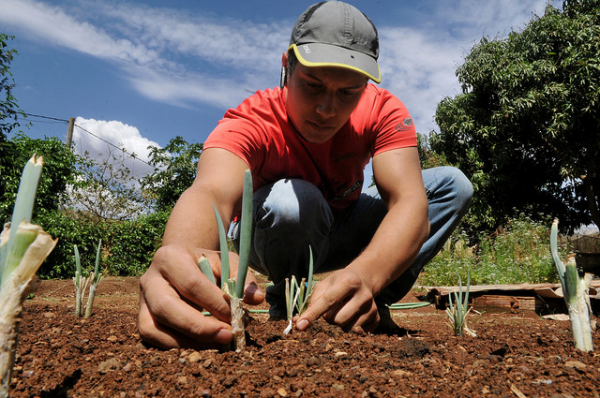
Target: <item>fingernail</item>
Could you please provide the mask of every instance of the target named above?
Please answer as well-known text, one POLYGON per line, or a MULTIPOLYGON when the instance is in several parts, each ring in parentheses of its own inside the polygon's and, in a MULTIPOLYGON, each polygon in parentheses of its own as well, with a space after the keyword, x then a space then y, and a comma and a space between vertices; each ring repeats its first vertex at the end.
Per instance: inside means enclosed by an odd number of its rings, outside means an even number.
POLYGON ((305 330, 309 325, 309 321, 308 321, 305 319, 301 319, 301 320, 297 322, 296 326, 298 330, 305 330))

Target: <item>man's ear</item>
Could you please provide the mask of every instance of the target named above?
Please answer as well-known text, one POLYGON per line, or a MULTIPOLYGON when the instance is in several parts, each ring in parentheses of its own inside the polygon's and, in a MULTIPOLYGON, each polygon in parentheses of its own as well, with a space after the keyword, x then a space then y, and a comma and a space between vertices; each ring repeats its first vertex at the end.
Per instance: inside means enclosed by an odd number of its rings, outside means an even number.
POLYGON ((287 71, 288 60, 288 56, 287 52, 284 52, 282 56, 282 67, 280 79, 280 88, 282 88, 286 85, 287 79, 287 75, 286 71, 287 71))
POLYGON ((288 53, 286 50, 282 55, 282 66, 283 68, 287 68, 288 64, 288 53))

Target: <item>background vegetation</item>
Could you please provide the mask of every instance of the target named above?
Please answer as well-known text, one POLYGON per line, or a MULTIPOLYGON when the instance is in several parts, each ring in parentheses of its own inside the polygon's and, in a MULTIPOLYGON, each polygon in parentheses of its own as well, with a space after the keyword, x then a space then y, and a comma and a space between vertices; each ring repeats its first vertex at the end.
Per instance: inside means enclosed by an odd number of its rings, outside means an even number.
MULTIPOLYGON (((521 31, 511 33, 507 38, 483 39, 472 49, 456 72, 463 93, 441 100, 435 117, 440 130, 419 138, 419 150, 424 168, 451 163, 463 170, 474 184, 475 192, 472 206, 459 229, 421 276, 421 284, 453 284, 469 272, 472 284, 556 281, 555 272, 549 252, 549 231, 552 218, 559 217, 564 233, 570 233, 581 225, 600 222, 600 0, 569 0, 559 9, 549 6, 543 16, 536 17, 521 31)), ((0 223, 10 219, 22 166, 33 153, 43 154, 45 163, 33 220, 59 239, 59 244, 38 273, 44 278, 67 278, 74 274, 73 244, 77 245, 82 254, 83 267, 91 268, 97 243, 101 238, 104 271, 114 275, 138 275, 144 272, 160 242, 171 209, 182 192, 192 183, 203 147, 201 143, 188 143, 176 136, 163 148, 151 148, 151 163, 156 171, 137 181, 114 153, 108 153, 101 162, 78 156, 54 137, 36 141, 19 132, 18 116, 24 116, 12 94, 15 83, 10 72, 10 64, 17 52, 9 46, 11 37, 0 33, 0 223)))

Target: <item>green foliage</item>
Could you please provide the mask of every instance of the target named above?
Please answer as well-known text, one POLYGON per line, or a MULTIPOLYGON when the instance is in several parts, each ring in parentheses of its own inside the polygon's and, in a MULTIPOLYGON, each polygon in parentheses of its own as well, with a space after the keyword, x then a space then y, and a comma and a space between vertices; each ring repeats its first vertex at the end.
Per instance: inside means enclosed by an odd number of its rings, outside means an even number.
POLYGON ((467 234, 455 232, 440 253, 426 266, 419 279, 421 285, 435 286, 456 285, 459 277, 465 278, 469 275, 472 285, 484 284, 543 283, 549 282, 554 283, 558 281, 549 247, 549 233, 546 223, 534 221, 522 215, 518 219, 510 219, 506 228, 501 228, 490 236, 480 236, 480 243, 470 246, 467 234))
POLYGON ((99 220, 131 220, 148 211, 148 202, 139 190, 138 181, 131 170, 126 165, 126 156, 123 152, 110 150, 105 154, 100 153, 97 160, 90 157, 87 152, 80 160, 78 170, 80 177, 75 184, 71 185, 68 194, 62 196, 61 206, 67 209, 86 212, 86 216, 99 220))
POLYGON ((7 151, 0 160, 0 218, 0 222, 6 222, 10 217, 16 199, 21 171, 19 165, 25 164, 33 154, 44 157, 44 169, 38 187, 34 209, 36 214, 59 209, 59 198, 69 184, 75 183, 77 175, 77 164, 81 163, 82 159, 65 146, 58 138, 32 139, 22 134, 17 134, 13 139, 5 143, 7 151))
POLYGON ((111 275, 132 276, 141 275, 147 268, 151 262, 154 254, 161 244, 165 227, 169 216, 169 212, 159 212, 142 216, 136 219, 119 222, 106 222, 106 232, 102 238, 105 243, 106 257, 104 261, 111 275))
POLYGON ((38 274, 41 278, 52 279, 70 278, 74 276, 74 255, 73 246, 77 245, 81 254, 82 268, 87 269, 93 269, 95 265, 93 261, 98 240, 102 239, 102 263, 105 267, 104 272, 111 275, 130 276, 141 275, 151 262, 153 254, 160 246, 169 213, 163 212, 142 216, 136 219, 117 222, 103 220, 99 221, 84 217, 75 213, 61 213, 57 211, 52 211, 37 217, 36 221, 51 235, 60 238, 56 248, 41 267, 38 274))
POLYGON ((198 161, 204 145, 200 143, 191 144, 187 143, 182 137, 178 136, 169 141, 168 145, 163 148, 159 148, 150 146, 150 158, 149 163, 155 167, 155 171, 142 179, 142 188, 153 202, 157 210, 162 211, 170 211, 184 191, 191 186, 197 173, 198 161))
POLYGON ((4 155, 4 149, 3 147, 7 134, 20 125, 17 121, 18 116, 25 116, 23 112, 19 109, 16 99, 12 95, 12 91, 15 85, 10 68, 11 63, 17 53, 15 49, 8 48, 8 41, 14 38, 0 32, 0 160, 4 155))
POLYGON ((437 107, 436 120, 441 132, 430 136, 431 148, 464 171, 474 184, 474 198, 466 222, 474 230, 493 230, 521 211, 529 211, 535 220, 542 220, 544 214, 556 215, 564 221, 562 227, 570 231, 583 224, 600 222, 600 0, 568 1, 563 12, 549 6, 544 16, 533 19, 521 33, 513 32, 504 40, 483 40, 473 48, 456 72, 464 93, 453 98, 446 98, 437 107))

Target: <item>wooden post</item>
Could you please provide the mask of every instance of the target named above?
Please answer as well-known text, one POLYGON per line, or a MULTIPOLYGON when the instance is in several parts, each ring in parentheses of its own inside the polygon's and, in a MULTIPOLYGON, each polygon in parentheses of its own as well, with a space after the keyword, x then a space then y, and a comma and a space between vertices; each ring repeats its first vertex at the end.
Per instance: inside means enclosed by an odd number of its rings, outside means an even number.
POLYGON ((69 120, 68 130, 66 142, 66 146, 70 148, 72 143, 73 133, 74 127, 74 123, 75 119, 71 117, 69 120))

